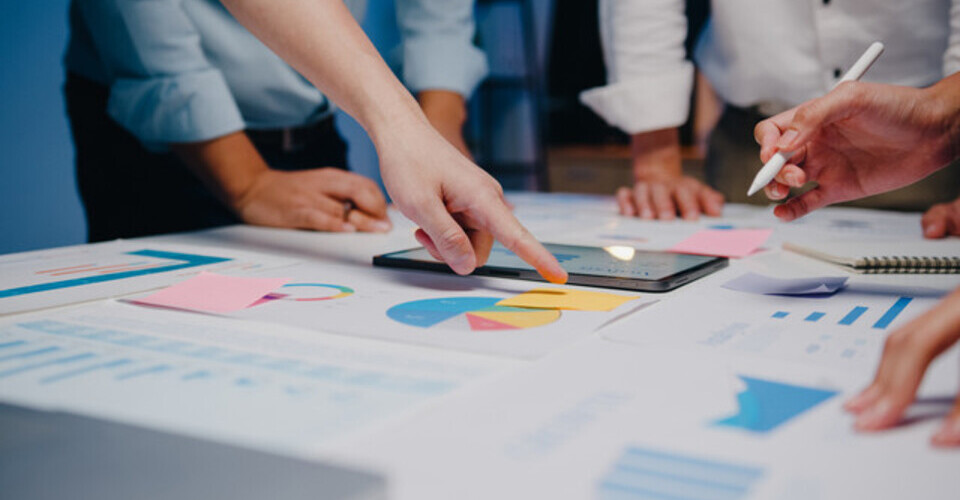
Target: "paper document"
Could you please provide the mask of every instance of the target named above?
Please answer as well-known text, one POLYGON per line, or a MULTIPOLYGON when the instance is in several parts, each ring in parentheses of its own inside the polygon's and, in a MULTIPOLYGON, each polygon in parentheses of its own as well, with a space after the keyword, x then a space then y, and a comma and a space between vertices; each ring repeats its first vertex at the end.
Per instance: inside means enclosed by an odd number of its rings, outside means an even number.
MULTIPOLYGON (((540 309, 500 305, 501 301, 528 291, 532 285, 525 281, 479 277, 463 277, 434 273, 355 266, 332 263, 310 263, 283 268, 283 276, 291 276, 294 280, 277 290, 282 296, 227 314, 232 317, 272 324, 282 324, 346 335, 517 358, 536 358, 578 339, 590 336, 593 331, 616 316, 614 311, 540 309)), ((618 300, 631 300, 631 296, 617 295, 618 300)))
POLYGON ((403 412, 448 393, 462 385, 513 367, 512 363, 487 357, 430 350, 341 337, 274 325, 268 328, 218 317, 114 303, 100 304, 56 312, 13 317, 0 324, 0 400, 43 409, 52 408, 212 439, 287 452, 302 452, 403 412))
POLYGON ((774 295, 805 295, 832 294, 844 286, 848 278, 842 276, 836 277, 782 278, 776 278, 754 273, 748 273, 722 284, 724 288, 748 293, 774 295))
POLYGON ((960 455, 931 449, 926 442, 937 426, 906 426, 887 435, 862 436, 852 429, 851 420, 841 409, 843 399, 863 386, 860 377, 759 358, 730 360, 708 354, 636 347, 589 339, 523 368, 511 376, 446 399, 443 405, 344 445, 338 452, 353 463, 367 464, 389 472, 396 500, 432 498, 482 499, 497 498, 548 498, 554 500, 595 498, 796 499, 797 484, 804 484, 804 499, 862 498, 847 488, 861 488, 869 499, 926 498, 951 500, 960 487, 960 455), (497 480, 475 481, 479 473, 497 480))
POLYGON ((137 303, 158 306, 204 312, 221 313, 233 312, 253 305, 275 290, 289 282, 290 278, 260 278, 225 276, 202 271, 200 274, 147 296, 136 300, 137 303))
POLYGON ((722 287, 706 287, 693 288, 645 312, 641 318, 628 318, 600 331, 604 338, 646 346, 666 346, 736 355, 777 359, 850 371, 871 371, 879 357, 886 334, 935 305, 940 297, 929 290, 905 286, 850 283, 834 294, 804 295, 768 295, 748 294, 722 287), (636 328, 641 320, 644 328, 636 328))
POLYGON ((611 311, 629 301, 639 298, 638 296, 627 296, 605 292, 588 291, 573 289, 551 288, 537 288, 500 301, 496 305, 529 308, 591 311, 611 311))
POLYGON ((265 269, 273 269, 288 265, 295 261, 290 259, 228 249, 175 245, 161 245, 119 240, 112 242, 7 255, 0 257, 0 315, 120 296, 159 288, 178 282, 204 271, 242 275, 265 269))

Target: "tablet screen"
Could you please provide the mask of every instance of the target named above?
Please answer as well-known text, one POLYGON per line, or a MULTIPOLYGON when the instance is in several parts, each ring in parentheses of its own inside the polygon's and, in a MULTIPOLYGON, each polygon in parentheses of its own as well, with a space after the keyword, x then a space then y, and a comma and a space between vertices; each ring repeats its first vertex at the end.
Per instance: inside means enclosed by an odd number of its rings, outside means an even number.
MULTIPOLYGON (((644 251, 625 246, 589 247, 547 243, 543 245, 558 259, 564 269, 573 274, 628 278, 657 281, 717 259, 716 257, 678 254, 654 251, 644 251)), ((499 268, 533 270, 531 266, 501 245, 496 243, 485 266, 499 268)), ((426 249, 420 248, 388 254, 388 258, 437 263, 426 249)))

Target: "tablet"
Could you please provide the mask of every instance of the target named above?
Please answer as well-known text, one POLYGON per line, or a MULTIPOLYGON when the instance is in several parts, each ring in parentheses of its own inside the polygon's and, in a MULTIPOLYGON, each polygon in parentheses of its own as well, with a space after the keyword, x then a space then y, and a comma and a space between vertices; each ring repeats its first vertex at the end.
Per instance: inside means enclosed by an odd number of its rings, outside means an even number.
MULTIPOLYGON (((669 291, 728 266, 727 258, 639 250, 627 246, 591 247, 545 243, 545 247, 555 256, 569 275, 568 284, 653 292, 669 291)), ((486 264, 474 271, 473 275, 492 276, 537 281, 545 281, 530 265, 502 246, 497 243, 493 248, 486 264)), ((420 247, 376 256, 373 260, 375 266, 454 273, 446 264, 433 258, 425 248, 420 247)))

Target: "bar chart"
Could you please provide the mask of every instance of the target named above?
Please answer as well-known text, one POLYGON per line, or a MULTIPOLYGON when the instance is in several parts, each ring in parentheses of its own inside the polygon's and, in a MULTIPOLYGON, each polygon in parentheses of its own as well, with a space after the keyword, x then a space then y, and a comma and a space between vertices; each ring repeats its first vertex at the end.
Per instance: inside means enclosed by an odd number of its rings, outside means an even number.
POLYGON ((722 500, 735 500, 748 498, 753 488, 764 476, 764 469, 755 466, 639 447, 628 447, 600 482, 598 498, 603 500, 648 499, 722 500))
POLYGON ((126 308, 115 305, 89 309, 84 312, 0 324, 0 397, 27 406, 45 407, 54 403, 64 410, 89 415, 121 415, 124 422, 243 442, 256 438, 256 443, 283 448, 295 448, 306 439, 321 442, 452 391, 465 381, 494 371, 500 364, 395 346, 363 350, 335 337, 321 339, 315 334, 283 337, 274 329, 264 331, 256 325, 238 325, 222 318, 193 318, 206 323, 192 330, 177 321, 174 313, 162 311, 110 316, 126 308))
MULTIPOLYGON (((834 320, 837 325, 848 326, 859 325, 857 321, 869 311, 871 307, 858 305, 839 315, 834 318, 830 318, 828 313, 823 311, 812 311, 802 316, 804 321, 810 323, 816 323, 825 318, 829 321, 834 320)), ((872 323, 871 328, 878 329, 887 329, 900 315, 909 305, 913 301, 913 297, 908 297, 904 296, 896 299, 890 306, 883 310, 882 314, 872 323)), ((795 316, 791 311, 781 310, 777 310, 771 314, 770 318, 777 319, 787 319, 795 316)))
MULTIPOLYGON (((49 339, 32 340, 27 335, 0 343, 0 380, 14 376, 36 374, 38 384, 60 383, 82 377, 101 377, 107 372, 116 384, 136 379, 164 377, 166 383, 179 383, 218 378, 229 385, 250 387, 255 379, 276 378, 265 374, 281 374, 290 377, 349 386, 363 386, 372 389, 426 394, 441 393, 451 389, 452 385, 434 380, 418 379, 343 367, 239 351, 232 349, 172 340, 115 329, 99 329, 53 320, 41 320, 16 324, 17 329, 48 334, 65 339, 80 339, 101 344, 76 345, 49 339)), ((11 335, 9 328, 4 334, 11 335)))

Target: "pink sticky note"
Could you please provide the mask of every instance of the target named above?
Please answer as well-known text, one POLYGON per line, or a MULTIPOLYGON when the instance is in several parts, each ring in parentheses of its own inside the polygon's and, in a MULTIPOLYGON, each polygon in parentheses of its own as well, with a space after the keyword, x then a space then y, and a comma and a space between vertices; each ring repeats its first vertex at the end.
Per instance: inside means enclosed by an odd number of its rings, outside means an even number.
POLYGON ((741 258, 751 254, 767 240, 772 233, 772 229, 733 229, 729 230, 703 230, 684 240, 669 249, 670 252, 703 255, 741 258))
POLYGON ((196 276, 135 301, 143 304, 214 313, 225 313, 241 310, 255 303, 268 294, 290 281, 290 278, 256 278, 227 276, 206 272, 202 272, 196 276))

